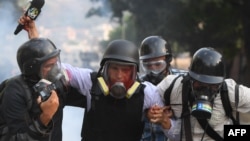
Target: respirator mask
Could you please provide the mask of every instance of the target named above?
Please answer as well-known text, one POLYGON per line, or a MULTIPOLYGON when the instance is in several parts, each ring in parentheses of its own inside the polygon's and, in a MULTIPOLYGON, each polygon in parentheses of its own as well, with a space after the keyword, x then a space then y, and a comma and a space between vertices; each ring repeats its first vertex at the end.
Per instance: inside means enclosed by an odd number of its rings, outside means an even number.
POLYGON ((51 93, 52 90, 56 90, 57 93, 63 93, 67 92, 68 88, 68 79, 66 71, 65 71, 61 68, 61 64, 60 61, 55 62, 57 63, 47 64, 46 63, 41 65, 40 74, 41 79, 38 83, 33 86, 34 91, 40 95, 43 102, 44 101, 45 101, 50 97, 51 93))
POLYGON ((132 96, 137 89, 140 83, 136 81, 135 82, 136 76, 136 65, 132 63, 123 62, 113 61, 107 61, 104 66, 103 73, 103 77, 98 77, 98 83, 104 95, 109 95, 109 94, 116 99, 123 99, 124 97, 129 98, 132 96), (119 75, 118 77, 118 73, 122 73, 123 74, 119 74, 120 76, 119 75), (126 77, 124 78, 118 78, 120 77, 126 77))
POLYGON ((220 89, 221 85, 219 84, 206 84, 196 81, 191 81, 192 85, 192 91, 195 101, 194 101, 192 106, 192 110, 191 114, 195 117, 201 119, 210 119, 211 117, 212 110, 213 106, 213 101, 220 89))

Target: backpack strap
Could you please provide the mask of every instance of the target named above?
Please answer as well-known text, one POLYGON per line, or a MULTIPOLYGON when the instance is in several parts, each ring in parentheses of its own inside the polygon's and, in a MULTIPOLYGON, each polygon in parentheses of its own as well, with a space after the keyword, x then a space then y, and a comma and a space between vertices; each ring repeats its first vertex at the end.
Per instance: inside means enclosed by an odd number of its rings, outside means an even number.
POLYGON ((235 100, 236 114, 236 120, 234 124, 236 125, 240 125, 240 123, 239 112, 237 111, 238 107, 239 99, 239 86, 237 83, 235 86, 235 100))
POLYGON ((91 89, 90 94, 94 94, 95 93, 95 89, 97 84, 97 72, 93 72, 90 74, 92 83, 93 84, 91 89))
POLYGON ((206 133, 206 134, 212 138, 217 141, 223 141, 224 139, 215 131, 214 130, 210 125, 207 120, 208 119, 199 119, 197 118, 198 121, 201 126, 206 133))
MULTIPOLYGON (((186 77, 185 75, 182 81, 183 85, 182 90, 182 112, 181 116, 183 120, 184 123, 182 124, 185 125, 180 127, 183 128, 184 126, 186 140, 188 141, 192 141, 193 140, 192 136, 190 118, 190 111, 189 104, 191 104, 191 97, 190 92, 191 90, 189 86, 190 86, 189 83, 190 77, 187 75, 186 77)), ((183 130, 181 128, 181 137, 182 135, 183 130)))
POLYGON ((0 105, 2 101, 2 97, 6 86, 8 82, 8 79, 7 79, 3 81, 2 81, 0 85, 0 105))
POLYGON ((20 83, 22 87, 25 91, 25 98, 27 105, 28 109, 30 110, 32 106, 32 96, 28 86, 24 80, 23 79, 21 75, 19 75, 12 78, 8 79, 7 79, 2 82, 0 86, 0 98, 2 103, 2 95, 3 97, 5 87, 9 84, 8 83, 11 79, 15 79, 20 82, 20 83))
POLYGON ((190 141, 194 140, 192 138, 191 128, 190 117, 190 112, 189 108, 188 103, 189 102, 191 98, 190 93, 190 89, 188 83, 190 81, 188 81, 190 77, 187 75, 186 75, 181 74, 174 78, 174 79, 168 88, 165 92, 164 95, 165 105, 170 105, 170 98, 173 87, 176 81, 179 77, 183 77, 183 79, 181 83, 183 83, 182 92, 182 112, 181 117, 183 122, 181 122, 181 139, 182 137, 183 131, 183 127, 185 131, 186 140, 190 141))
POLYGON ((19 76, 13 78, 18 79, 16 80, 20 81, 21 85, 25 92, 25 98, 28 110, 29 110, 33 107, 32 106, 33 101, 31 92, 29 87, 22 77, 21 75, 17 75, 19 76))
POLYGON ((177 79, 181 76, 184 76, 182 75, 178 75, 178 76, 174 78, 174 79, 168 88, 165 92, 164 95, 165 105, 170 105, 170 98, 173 87, 177 79))
MULTIPOLYGON (((191 94, 190 80, 190 76, 188 75, 184 75, 182 81, 181 81, 183 85, 182 86, 182 111, 181 116, 183 120, 183 123, 181 124, 185 125, 180 127, 183 128, 184 128, 185 132, 185 136, 187 141, 191 141, 193 140, 191 127, 190 116, 190 106, 192 105, 193 101, 193 96, 191 94)), ((181 128, 181 132, 182 132, 184 131, 181 128)), ((182 133, 181 133, 181 137, 182 135, 182 133)))
MULTIPOLYGON (((206 134, 212 138, 217 141, 223 141, 223 138, 215 131, 214 130, 210 125, 207 120, 208 119, 202 119, 196 118, 200 125, 203 129, 206 134)), ((230 117, 232 113, 232 109, 229 102, 227 86, 225 82, 223 82, 220 92, 221 98, 222 103, 225 110, 226 116, 230 117)))
MULTIPOLYGON (((0 87, 0 105, 2 102, 2 98, 4 93, 5 95, 5 89, 8 84, 8 82, 13 81, 11 80, 18 81, 19 84, 21 84, 21 87, 24 89, 25 93, 26 94, 24 94, 27 106, 28 111, 30 112, 32 108, 33 102, 31 91, 30 91, 28 86, 24 80, 23 79, 21 75, 20 75, 13 77, 9 79, 4 80, 1 84, 0 87)), ((3 118, 1 116, 0 118, 0 134, 4 134, 8 132, 9 130, 8 126, 6 126, 6 124, 3 118)), ((1 104, 0 106, 1 108, 1 104)), ((29 118, 28 120, 30 120, 29 118)))
MULTIPOLYGON (((225 82, 223 82, 220 93, 221 97, 221 99, 226 115, 226 116, 230 117, 232 113, 232 109, 230 105, 229 100, 227 86, 225 82)), ((197 121, 198 121, 200 125, 206 133, 206 134, 212 138, 217 141, 223 141, 223 138, 215 131, 214 130, 210 125, 207 120, 208 119, 198 119, 197 117, 197 121)))
MULTIPOLYGON (((221 99, 223 107, 225 111, 226 115, 227 116, 232 119, 234 125, 239 125, 239 112, 236 112, 236 120, 234 117, 232 113, 232 107, 231 107, 229 99, 227 86, 225 82, 223 82, 220 94, 221 95, 221 99)), ((217 141, 223 141, 223 138, 216 132, 214 130, 209 124, 207 120, 205 119, 197 119, 199 123, 206 133, 212 138, 217 141)), ((235 105, 237 110, 239 98, 239 93, 238 95, 239 87, 237 83, 235 86, 235 105)))
MULTIPOLYGON (((220 92, 222 104, 225 111, 227 117, 229 117, 232 121, 234 125, 239 125, 239 120, 240 119, 236 119, 235 118, 232 113, 233 110, 232 109, 229 98, 228 93, 228 91, 227 86, 225 82, 223 82, 221 92, 220 92)), ((238 91, 238 83, 235 87, 235 105, 237 109, 238 106, 238 98, 239 100, 238 91)), ((237 111, 236 116, 236 118, 237 118, 237 113, 239 114, 237 111)), ((239 118, 239 115, 238 117, 239 118)))

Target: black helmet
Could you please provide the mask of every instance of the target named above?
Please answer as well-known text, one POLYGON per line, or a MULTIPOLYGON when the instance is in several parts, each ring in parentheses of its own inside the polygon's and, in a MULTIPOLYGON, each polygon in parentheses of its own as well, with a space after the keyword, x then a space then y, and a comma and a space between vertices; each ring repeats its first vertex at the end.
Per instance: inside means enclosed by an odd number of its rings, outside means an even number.
POLYGON ((44 38, 34 38, 32 39, 31 39, 20 46, 17 52, 17 60, 19 68, 22 74, 27 77, 31 78, 35 78, 39 79, 39 75, 41 66, 44 62, 53 57, 58 56, 59 56, 60 50, 56 48, 56 47, 53 42, 48 39, 44 38))
POLYGON ((143 60, 153 58, 164 56, 166 56, 166 62, 169 63, 172 61, 172 54, 170 46, 167 42, 167 41, 162 38, 163 37, 157 36, 150 36, 146 38, 142 41, 140 48, 140 60, 143 60))
POLYGON ((189 70, 189 75, 194 79, 203 83, 213 84, 217 84, 222 83, 225 77, 225 71, 223 59, 221 54, 212 48, 210 47, 205 47, 196 51, 193 57, 189 70))
POLYGON ((139 52, 137 47, 131 42, 126 40, 118 39, 119 40, 115 40, 109 43, 107 48, 104 54, 100 64, 102 66, 104 65, 106 61, 110 60, 125 61, 123 62, 134 63, 136 65, 137 69, 138 72, 139 70, 139 52))

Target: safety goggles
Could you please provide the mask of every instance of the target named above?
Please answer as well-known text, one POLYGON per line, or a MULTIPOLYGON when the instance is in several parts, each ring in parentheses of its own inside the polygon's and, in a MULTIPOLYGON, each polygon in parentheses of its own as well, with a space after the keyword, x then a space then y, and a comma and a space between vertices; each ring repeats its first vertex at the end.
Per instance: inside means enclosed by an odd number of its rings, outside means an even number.
POLYGON ((109 79, 110 75, 115 75, 113 74, 109 74, 108 71, 110 69, 118 71, 118 70, 124 73, 129 72, 127 71, 131 71, 132 73, 130 77, 132 78, 130 79, 134 81, 136 77, 137 72, 137 68, 136 64, 132 63, 125 62, 115 61, 107 61, 104 65, 103 75, 105 80, 105 81, 109 83, 110 80, 109 79))
POLYGON ((142 64, 143 68, 146 73, 151 73, 151 72, 155 74, 159 74, 160 73, 165 69, 167 65, 165 60, 157 60, 159 61, 154 61, 142 62, 142 64))

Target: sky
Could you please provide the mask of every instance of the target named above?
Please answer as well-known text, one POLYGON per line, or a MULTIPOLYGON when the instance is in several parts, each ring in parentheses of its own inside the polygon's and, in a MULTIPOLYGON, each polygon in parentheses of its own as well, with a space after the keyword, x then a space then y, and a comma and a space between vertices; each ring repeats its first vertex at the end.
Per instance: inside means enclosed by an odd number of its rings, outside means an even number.
MULTIPOLYGON (((40 37, 46 37, 52 40, 59 49, 61 49, 61 58, 62 62, 71 64, 80 67, 84 67, 82 62, 79 56, 79 52, 94 52, 99 58, 95 58, 91 64, 94 68, 98 68, 100 59, 102 53, 99 50, 99 41, 108 38, 109 31, 116 26, 114 23, 110 23, 110 19, 107 17, 102 17, 94 16, 90 18, 85 18, 85 14, 90 8, 99 6, 102 3, 91 3, 90 0, 45 0, 45 4, 42 9, 41 13, 36 20, 36 22, 40 37)), ((13 34, 16 28, 18 19, 23 13, 17 12, 12 4, 8 0, 6 0, 0 4, 0 53, 1 51, 0 60, 0 82, 9 77, 16 75, 20 73, 16 61, 16 51, 21 44, 28 40, 28 37, 25 31, 23 30, 16 35, 13 34)), ((63 129, 63 141, 80 141, 80 135, 82 124, 84 109, 66 106, 64 110, 63 129)), ((27 0, 15 0, 25 2, 19 5, 24 8, 27 4, 27 0)))

